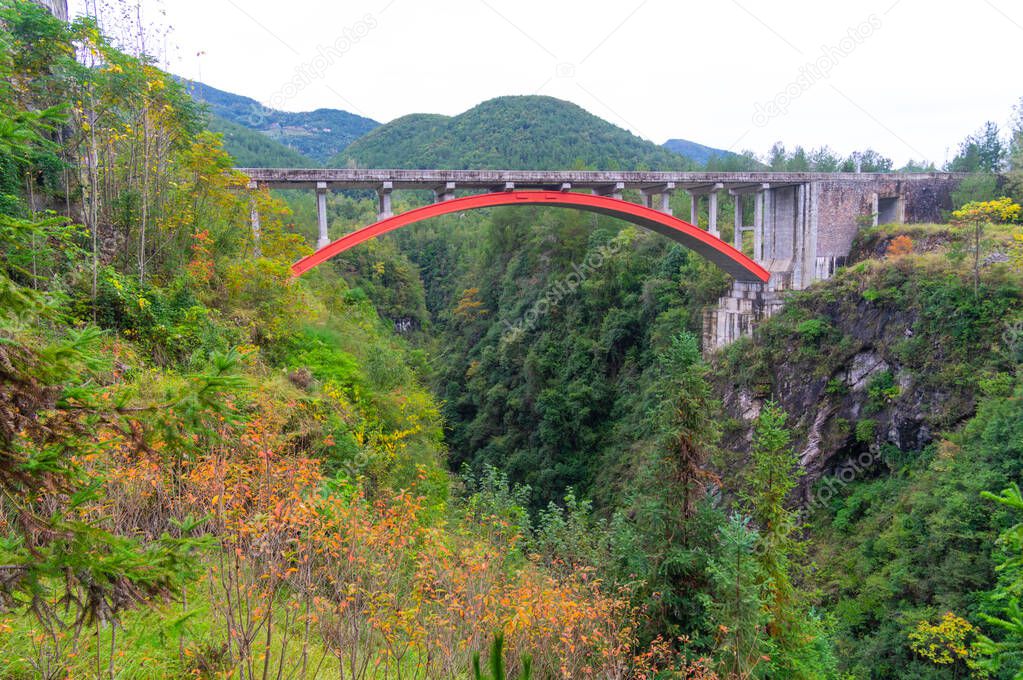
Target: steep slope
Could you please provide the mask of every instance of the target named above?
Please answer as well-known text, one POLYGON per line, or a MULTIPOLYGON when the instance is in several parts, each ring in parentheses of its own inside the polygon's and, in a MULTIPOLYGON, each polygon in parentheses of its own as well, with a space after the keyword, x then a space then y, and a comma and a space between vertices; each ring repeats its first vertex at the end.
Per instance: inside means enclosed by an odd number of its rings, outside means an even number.
POLYGON ((210 113, 237 125, 257 131, 315 161, 321 163, 344 149, 357 138, 379 126, 378 122, 342 110, 321 108, 310 112, 286 112, 265 107, 253 99, 223 91, 200 82, 180 79, 194 98, 207 105, 210 113))
MULTIPOLYGON (((767 397, 778 401, 793 417, 802 464, 807 471, 803 492, 808 499, 813 483, 851 458, 884 448, 905 452, 919 451, 975 413, 978 396, 993 376, 1012 370, 1014 360, 1005 353, 1002 323, 1023 313, 1023 293, 1019 273, 1003 263, 992 262, 976 293, 968 272, 948 260, 947 251, 963 247, 962 234, 953 235, 945 226, 909 225, 874 228, 860 232, 852 254, 870 257, 805 291, 790 294, 781 313, 763 323, 753 339, 745 339, 728 347, 716 362, 725 407, 737 426, 726 432, 726 442, 735 450, 744 449, 748 431, 741 426, 767 397), (899 257, 883 255, 893 236, 911 234, 916 253, 899 257)), ((1007 248, 1012 236, 1011 228, 992 229, 989 238, 1007 248)))
POLYGON ((316 167, 317 163, 294 149, 278 142, 261 133, 215 115, 209 115, 208 126, 211 131, 223 135, 224 147, 234 159, 238 167, 316 167))
POLYGON ((488 100, 454 117, 420 114, 405 116, 380 127, 358 140, 329 162, 334 166, 346 166, 353 163, 363 167, 531 169, 567 168, 622 169, 683 169, 693 167, 693 162, 591 114, 575 104, 546 96, 507 96, 488 100))

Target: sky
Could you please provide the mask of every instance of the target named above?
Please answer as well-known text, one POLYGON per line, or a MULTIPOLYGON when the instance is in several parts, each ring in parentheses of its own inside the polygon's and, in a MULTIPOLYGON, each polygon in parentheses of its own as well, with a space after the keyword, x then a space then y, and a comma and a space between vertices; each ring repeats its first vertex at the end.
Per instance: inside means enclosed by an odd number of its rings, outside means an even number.
MULTIPOLYGON (((1023 4, 1009 0, 865 0, 841 3, 771 0, 620 0, 616 2, 565 0, 344 0, 131 0, 141 4, 143 23, 157 28, 148 45, 170 71, 290 112, 336 107, 383 122, 414 112, 455 115, 493 96, 539 94, 565 99, 656 144, 675 137, 734 151, 750 149, 764 156, 775 141, 811 148, 827 144, 842 155, 869 146, 894 159, 897 167, 911 159, 932 161, 940 166, 954 155, 960 141, 990 119, 1004 128, 1023 92, 1018 76, 1023 28, 1023 4)), ((70 0, 71 12, 81 11, 86 0, 70 0)))

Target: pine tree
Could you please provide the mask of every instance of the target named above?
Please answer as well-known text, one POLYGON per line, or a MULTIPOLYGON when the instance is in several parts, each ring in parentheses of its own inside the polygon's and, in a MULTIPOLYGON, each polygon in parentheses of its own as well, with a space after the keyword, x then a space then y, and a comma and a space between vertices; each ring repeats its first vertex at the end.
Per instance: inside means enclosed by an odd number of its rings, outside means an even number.
POLYGON ((650 461, 642 466, 637 495, 629 522, 633 532, 622 560, 632 572, 637 552, 641 553, 646 575, 644 587, 650 598, 649 607, 656 615, 651 625, 658 633, 666 631, 672 636, 693 634, 707 630, 709 626, 706 609, 710 587, 707 565, 716 544, 715 534, 723 519, 722 513, 705 500, 708 487, 717 479, 707 468, 707 458, 719 438, 714 416, 717 411, 695 337, 685 332, 673 338, 670 347, 659 358, 660 377, 652 395, 651 424, 658 433, 650 461))
POLYGON ((719 529, 720 551, 708 568, 714 587, 714 603, 711 608, 715 624, 715 655, 721 676, 732 678, 747 678, 770 659, 772 652, 772 642, 766 631, 768 620, 764 591, 765 573, 756 556, 759 533, 749 525, 749 518, 734 513, 726 524, 719 529))
MULTIPOLYGON (((1018 678, 1023 676, 1023 522, 1001 531, 998 541, 1003 551, 997 568, 999 573, 998 584, 986 596, 987 612, 980 615, 995 638, 982 635, 976 647, 981 656, 980 667, 999 676, 1018 678)), ((1014 484, 998 495, 987 492, 983 493, 984 498, 996 502, 1009 509, 1018 518, 1023 516, 1023 496, 1018 485, 1014 484)))
POLYGON ((776 649, 774 664, 786 678, 812 678, 833 677, 834 659, 820 624, 794 586, 793 575, 805 553, 805 546, 799 535, 802 527, 799 512, 790 506, 790 495, 803 472, 791 447, 791 434, 785 426, 787 415, 776 403, 768 402, 761 411, 754 426, 751 467, 748 473, 748 486, 743 495, 744 506, 761 533, 755 550, 762 571, 768 632, 776 649))
POLYGON ((670 349, 659 358, 666 375, 663 411, 671 424, 667 437, 667 444, 670 454, 666 460, 667 467, 670 471, 674 489, 679 492, 680 509, 683 520, 692 518, 696 511, 696 504, 705 494, 707 484, 716 478, 706 469, 707 454, 719 436, 714 417, 715 406, 710 386, 706 379, 706 366, 701 359, 696 337, 684 332, 673 339, 670 349))
POLYGON ((758 416, 754 429, 751 467, 744 499, 750 516, 762 532, 757 550, 773 591, 772 618, 774 628, 783 625, 794 599, 794 593, 789 573, 792 556, 803 551, 796 534, 799 528, 798 512, 789 508, 788 499, 802 471, 790 446, 791 435, 785 427, 786 413, 777 405, 769 401, 758 416))

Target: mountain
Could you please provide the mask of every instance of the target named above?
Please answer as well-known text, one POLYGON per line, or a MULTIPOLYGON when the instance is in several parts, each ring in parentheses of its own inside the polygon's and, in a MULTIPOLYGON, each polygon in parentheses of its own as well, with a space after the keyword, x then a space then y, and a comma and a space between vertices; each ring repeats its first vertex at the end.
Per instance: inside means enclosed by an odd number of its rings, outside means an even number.
POLYGON ((234 159, 237 166, 242 167, 314 167, 318 165, 315 161, 290 147, 278 142, 262 133, 230 121, 224 118, 211 114, 208 124, 210 130, 223 135, 225 148, 234 159))
MULTIPOLYGON (((203 83, 181 78, 193 98, 207 105, 212 116, 261 133, 270 139, 294 150, 319 164, 336 155, 359 137, 379 126, 378 122, 342 110, 322 108, 309 112, 288 112, 264 107, 256 100, 217 89, 203 83)), ((228 144, 228 150, 235 154, 234 149, 228 144)))
POLYGON ((319 109, 309 112, 289 112, 266 108, 254 99, 221 90, 200 82, 179 78, 194 98, 208 107, 210 129, 224 134, 226 148, 244 167, 308 167, 320 165, 339 167, 354 165, 363 167, 537 169, 571 168, 676 170, 710 166, 721 169, 751 169, 759 165, 744 156, 683 139, 671 139, 660 147, 604 120, 567 101, 543 96, 507 96, 490 99, 456 116, 420 113, 407 115, 384 124, 338 109, 319 109))
POLYGON ((329 161, 330 166, 467 169, 564 169, 568 168, 677 170, 696 167, 692 160, 641 138, 590 113, 572 103, 550 97, 532 96, 505 96, 488 100, 454 117, 432 114, 415 114, 401 117, 368 133, 329 161))
POLYGON ((687 157, 701 164, 705 164, 712 159, 722 160, 727 159, 741 159, 745 157, 733 152, 708 146, 684 139, 674 138, 665 142, 662 146, 667 149, 673 152, 687 157))

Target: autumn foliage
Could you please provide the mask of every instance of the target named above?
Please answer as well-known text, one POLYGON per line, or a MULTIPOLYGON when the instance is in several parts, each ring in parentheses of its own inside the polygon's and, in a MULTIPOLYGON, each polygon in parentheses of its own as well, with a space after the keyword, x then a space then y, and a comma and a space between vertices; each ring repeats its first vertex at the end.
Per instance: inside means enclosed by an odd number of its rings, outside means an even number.
POLYGON ((890 258, 897 258, 912 253, 914 245, 912 239, 908 236, 904 234, 896 237, 890 242, 886 250, 886 256, 890 258))
MULTIPOLYGON (((222 671, 236 670, 244 677, 276 677, 279 671, 313 676, 326 665, 342 678, 387 677, 457 677, 465 672, 471 653, 487 647, 494 631, 504 631, 510 668, 529 654, 540 677, 626 678, 652 671, 665 654, 636 652, 636 611, 626 592, 607 587, 586 567, 556 577, 527 560, 514 563, 519 536, 497 517, 484 517, 475 525, 465 519, 433 520, 428 498, 414 488, 396 491, 379 490, 371 497, 359 482, 326 478, 321 463, 291 443, 282 405, 257 397, 240 427, 221 426, 220 443, 193 457, 169 461, 157 451, 144 456, 114 456, 105 500, 91 511, 106 517, 116 531, 156 536, 197 516, 205 517, 192 531, 213 541, 213 548, 202 557, 202 575, 189 589, 209 596, 224 645, 219 660, 222 671)), ((202 653, 201 640, 180 640, 186 661, 202 653)))

